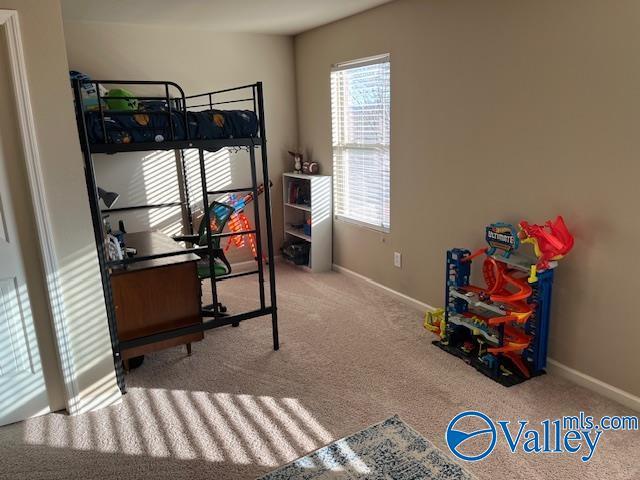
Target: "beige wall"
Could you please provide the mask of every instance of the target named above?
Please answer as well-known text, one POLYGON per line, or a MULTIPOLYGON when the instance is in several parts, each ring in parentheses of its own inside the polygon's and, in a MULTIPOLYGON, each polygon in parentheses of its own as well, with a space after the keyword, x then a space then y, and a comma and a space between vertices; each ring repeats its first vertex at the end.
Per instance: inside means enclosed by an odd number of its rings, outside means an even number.
MULTIPOLYGON (((293 41, 290 36, 222 33, 195 29, 73 22, 69 21, 64 25, 70 68, 88 73, 94 78, 153 80, 170 80, 179 83, 188 95, 263 81, 264 87, 270 175, 274 185, 272 193, 274 201, 274 238, 277 249, 282 240, 282 210, 277 203, 281 196, 281 173, 289 164, 287 150, 295 147, 297 141, 293 41)), ((138 154, 96 157, 96 170, 98 178, 108 188, 122 194, 119 206, 146 203, 160 203, 171 198, 147 194, 159 180, 146 172, 154 171, 153 160, 136 161, 138 154)), ((180 215, 178 210, 172 210, 157 220, 158 212, 152 215, 142 212, 123 216, 129 231, 165 228, 171 233, 180 215)), ((217 184, 221 188, 241 187, 250 184, 249 162, 247 153, 241 153, 226 161, 221 160, 218 165, 229 172, 229 183, 217 184)), ((166 174, 162 187, 163 192, 177 191, 170 167, 171 159, 164 159, 166 174)), ((233 249, 230 256, 232 261, 245 259, 243 252, 233 249)), ((201 199, 199 179, 191 195, 201 199)))
POLYGON ((640 228, 637 211, 640 164, 637 160, 640 64, 637 59, 639 3, 634 1, 460 1, 401 0, 295 37, 300 147, 321 163, 325 173, 331 170, 331 143, 329 69, 333 63, 390 51, 392 68, 391 233, 387 235, 335 221, 334 262, 436 307, 443 303, 444 257, 446 249, 457 246, 471 248, 483 246, 483 225, 495 221, 517 222, 522 219, 538 223, 562 213, 577 239, 574 251, 561 263, 556 276, 549 355, 568 366, 640 396, 640 361, 637 353, 640 328, 635 299, 638 287, 640 228), (403 253, 403 269, 393 268, 393 250, 403 253))
MULTIPOLYGON (((58 277, 60 288, 59 294, 64 310, 66 336, 59 338, 60 348, 67 352, 69 361, 65 370, 68 378, 75 378, 74 394, 68 400, 80 411, 112 402, 120 396, 115 381, 112 356, 89 209, 68 76, 60 6, 58 0, 0 0, 0 9, 17 9, 20 23, 41 164, 44 180, 47 208, 51 222, 49 235, 52 239, 58 268, 54 275, 58 277)), ((33 231, 32 248, 37 248, 34 244, 37 232, 33 231)))

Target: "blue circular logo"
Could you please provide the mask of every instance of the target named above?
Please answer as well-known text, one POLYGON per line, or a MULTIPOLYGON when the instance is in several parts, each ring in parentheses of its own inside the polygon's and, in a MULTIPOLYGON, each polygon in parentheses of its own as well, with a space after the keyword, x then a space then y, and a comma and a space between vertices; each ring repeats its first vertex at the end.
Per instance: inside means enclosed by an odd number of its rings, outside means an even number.
POLYGON ((471 462, 481 460, 490 454, 495 447, 497 439, 497 434, 496 429, 491 419, 483 413, 475 411, 467 411, 459 414, 450 421, 447 428, 445 436, 447 444, 451 452, 460 459, 471 462), (459 450, 468 439, 475 437, 481 436, 486 435, 490 440, 487 447, 482 446, 483 450, 474 455, 459 452, 459 450), (481 423, 482 427, 468 432, 455 428, 460 421, 469 418, 473 419, 477 422, 481 423))

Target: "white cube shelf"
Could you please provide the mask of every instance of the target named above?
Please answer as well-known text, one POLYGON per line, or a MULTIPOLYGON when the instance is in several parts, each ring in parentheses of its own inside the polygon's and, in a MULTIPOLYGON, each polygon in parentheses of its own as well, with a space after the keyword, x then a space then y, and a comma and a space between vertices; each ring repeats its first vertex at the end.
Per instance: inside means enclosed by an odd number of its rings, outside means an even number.
POLYGON ((289 241, 300 240, 310 244, 309 265, 305 266, 313 272, 331 271, 332 263, 332 176, 298 174, 294 173, 284 173, 283 178, 284 240, 289 241), (308 201, 304 203, 297 203, 290 201, 290 187, 292 183, 302 186, 308 193, 308 201), (294 226, 307 223, 307 219, 311 219, 311 226, 310 235, 302 229, 294 226))

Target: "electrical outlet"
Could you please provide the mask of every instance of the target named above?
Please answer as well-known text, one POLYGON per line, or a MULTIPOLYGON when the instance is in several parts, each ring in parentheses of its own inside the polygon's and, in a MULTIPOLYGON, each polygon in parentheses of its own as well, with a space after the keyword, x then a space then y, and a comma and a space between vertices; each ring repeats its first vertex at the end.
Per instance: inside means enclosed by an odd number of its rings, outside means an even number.
POLYGON ((394 266, 400 268, 402 267, 402 257, 400 252, 394 252, 394 266))

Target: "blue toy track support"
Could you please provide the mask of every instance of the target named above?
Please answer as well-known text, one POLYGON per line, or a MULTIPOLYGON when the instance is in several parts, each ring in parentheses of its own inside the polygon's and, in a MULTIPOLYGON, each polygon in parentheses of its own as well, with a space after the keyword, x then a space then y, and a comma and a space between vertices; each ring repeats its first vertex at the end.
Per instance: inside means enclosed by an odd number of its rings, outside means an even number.
POLYGON ((546 367, 547 350, 549 330, 552 288, 554 276, 554 270, 547 270, 538 274, 538 280, 532 286, 533 290, 530 302, 536 306, 533 314, 527 322, 526 332, 534 338, 525 352, 525 358, 529 362, 532 375, 539 374, 543 372, 546 367))
POLYGON ((534 338, 533 361, 533 372, 538 373, 546 368, 547 352, 551 306, 552 288, 554 276, 554 271, 550 269, 539 274, 536 286, 538 304, 536 310, 536 334, 534 338))
POLYGON ((447 251, 446 262, 445 313, 445 320, 448 326, 448 321, 450 310, 461 313, 467 310, 467 303, 460 299, 452 298, 450 292, 450 287, 463 287, 468 285, 471 271, 471 261, 466 262, 462 262, 462 259, 470 254, 470 250, 455 248, 447 251))

